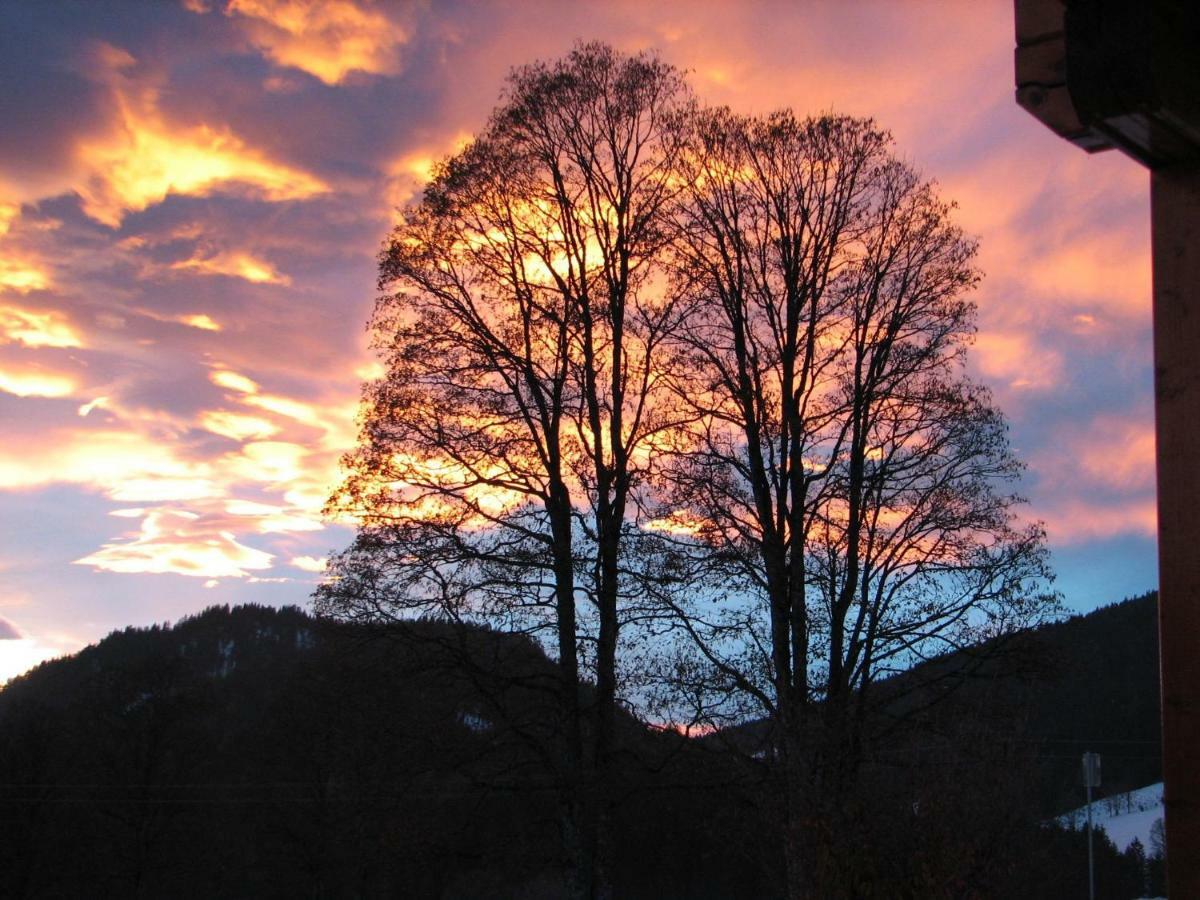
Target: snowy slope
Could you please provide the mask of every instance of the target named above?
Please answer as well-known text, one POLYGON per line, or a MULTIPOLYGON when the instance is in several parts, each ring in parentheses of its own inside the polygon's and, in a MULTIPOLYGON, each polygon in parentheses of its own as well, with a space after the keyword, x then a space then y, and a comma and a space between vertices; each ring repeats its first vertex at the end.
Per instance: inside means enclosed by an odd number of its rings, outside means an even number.
MULTIPOLYGON (((1139 839, 1149 855, 1152 851, 1150 834, 1155 821, 1162 818, 1164 813, 1162 798, 1163 784, 1159 782, 1130 792, 1094 801, 1092 805, 1093 824, 1104 828, 1108 836, 1119 850, 1125 850, 1135 837, 1139 839)), ((1087 818, 1086 806, 1060 816, 1058 821, 1067 827, 1082 828, 1086 826, 1087 818)))

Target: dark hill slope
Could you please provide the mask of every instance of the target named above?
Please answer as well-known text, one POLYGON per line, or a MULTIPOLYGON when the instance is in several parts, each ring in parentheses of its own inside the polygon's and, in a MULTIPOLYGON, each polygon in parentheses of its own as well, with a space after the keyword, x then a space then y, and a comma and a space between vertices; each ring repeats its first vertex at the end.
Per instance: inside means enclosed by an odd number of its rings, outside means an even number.
MULTIPOLYGON (((1085 750, 1102 754, 1105 781, 1098 796, 1118 793, 1161 780, 1160 714, 1156 594, 1149 593, 978 647, 935 658, 874 686, 869 732, 875 737, 869 756, 878 761, 880 777, 891 782, 906 774, 897 770, 945 766, 945 752, 951 749, 967 764, 1019 767, 1035 814, 1045 818, 1081 803, 1080 763, 1085 750)), ((747 754, 762 753, 767 735, 766 722, 750 722, 709 738, 712 743, 738 748, 747 754)), ((981 779, 1003 776, 980 771, 981 779)))
MULTIPOLYGON (((535 897, 562 894, 559 819, 553 768, 555 668, 531 639, 428 622, 375 631, 317 621, 299 609, 213 608, 174 625, 119 631, 75 656, 44 664, 0 691, 0 897, 282 897, 286 896, 535 897)), ((1078 759, 1084 749, 1103 753, 1107 793, 1160 778, 1155 599, 1148 595, 1024 634, 997 661, 977 669, 970 654, 935 660, 879 688, 892 706, 942 700, 877 748, 862 814, 870 820, 863 858, 886 884, 935 884, 938 870, 973 880, 989 896, 1055 896, 1059 861, 1035 821, 1079 804, 1078 759), (1029 878, 1040 866, 1047 891, 1029 894, 1029 878), (956 670, 973 674, 942 699, 956 670)), ((778 844, 771 829, 772 789, 761 764, 720 751, 721 743, 647 729, 626 716, 614 802, 619 897, 771 897, 779 876, 778 844)), ((761 729, 745 726, 747 750, 761 729)))
MULTIPOLYGON (((124 630, 69 658, 41 665, 0 692, 0 897, 556 896, 561 890, 557 799, 547 755, 554 751, 553 665, 529 638, 420 622, 404 628, 371 631, 316 621, 297 609, 213 608, 174 626, 124 630)), ((755 896, 760 865, 747 827, 729 796, 731 773, 675 735, 646 730, 629 718, 623 722, 625 762, 618 790, 621 896, 755 896)))
MULTIPOLYGON (((995 711, 997 724, 995 739, 1027 745, 1034 755, 1033 777, 1039 812, 1045 816, 1081 805, 1081 756, 1088 751, 1102 754, 1104 782, 1099 795, 1118 793, 1161 780, 1160 710, 1156 594, 1150 593, 1039 628, 1013 639, 994 663, 981 669, 962 686, 948 708, 995 711)), ((952 658, 928 665, 929 669, 964 664, 952 658)), ((929 677, 919 669, 911 674, 918 680, 929 677)))
POLYGON ((1161 715, 1157 623, 1157 594, 1151 593, 1040 629, 1032 637, 1047 652, 1048 672, 1044 681, 1027 681, 1022 685, 1028 711, 1026 728, 1031 739, 1039 743, 1045 789, 1051 810, 1072 808, 1081 802, 1080 759, 1085 750, 1102 754, 1104 783, 1100 795, 1110 795, 1155 782, 1162 779, 1160 719, 1161 715))
POLYGON ((1013 761, 1021 759, 1037 814, 1047 817, 1082 803, 1081 758, 1085 751, 1102 755, 1104 780, 1099 796, 1115 794, 1161 780, 1160 712, 1156 594, 1148 593, 1012 637, 992 655, 969 651, 932 661, 892 680, 900 705, 926 701, 946 691, 945 703, 933 705, 925 724, 942 731, 953 721, 971 719, 989 724, 991 743, 1012 746, 1013 761), (969 672, 962 680, 946 676, 956 672, 969 672), (979 666, 980 656, 992 657, 979 666))

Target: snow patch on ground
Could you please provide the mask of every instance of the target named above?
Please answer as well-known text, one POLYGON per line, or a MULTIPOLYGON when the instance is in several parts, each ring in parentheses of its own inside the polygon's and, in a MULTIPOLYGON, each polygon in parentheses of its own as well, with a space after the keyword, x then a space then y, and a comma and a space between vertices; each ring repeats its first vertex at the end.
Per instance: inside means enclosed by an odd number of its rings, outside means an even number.
MULTIPOLYGON (((1093 824, 1104 828, 1108 836, 1120 851, 1124 851, 1135 838, 1139 839, 1148 854, 1152 853, 1151 830, 1155 822, 1163 817, 1163 783, 1159 782, 1125 793, 1093 801, 1092 808, 1093 824)), ((1086 827, 1088 809, 1084 806, 1060 816, 1058 822, 1064 826, 1078 829, 1086 827)))

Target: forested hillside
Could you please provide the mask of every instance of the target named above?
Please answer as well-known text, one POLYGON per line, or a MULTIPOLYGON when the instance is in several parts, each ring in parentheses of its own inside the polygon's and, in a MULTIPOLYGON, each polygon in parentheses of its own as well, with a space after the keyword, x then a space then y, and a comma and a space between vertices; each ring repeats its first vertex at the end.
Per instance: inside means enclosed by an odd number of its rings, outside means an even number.
POLYGON ((1162 780, 1157 624, 1157 595, 1151 593, 1038 629, 1033 635, 1037 649, 1045 653, 1046 677, 1027 680, 1016 691, 1016 699, 1027 711, 1027 728, 1030 738, 1039 742, 1047 812, 1080 805, 1080 758, 1085 751, 1101 753, 1103 766, 1102 796, 1123 792, 1162 780))
MULTIPOLYGON (((559 891, 556 816, 539 761, 548 731, 546 685, 552 666, 527 639, 478 631, 451 631, 431 623, 372 633, 315 621, 298 609, 214 608, 174 626, 124 630, 70 658, 44 664, 0 692, 0 896, 227 897, 364 896, 555 896, 559 891)), ((760 861, 742 858, 753 844, 723 819, 737 814, 723 798, 731 777, 691 773, 682 738, 626 723, 638 760, 629 766, 621 849, 626 895, 660 896, 668 884, 697 896, 755 895, 760 861), (658 781, 647 789, 644 763, 654 766, 658 781)))
MULTIPOLYGON (((319 621, 294 608, 218 607, 170 626, 120 631, 75 656, 43 665, 0 690, 0 896, 555 896, 561 888, 558 821, 543 759, 553 746, 552 664, 528 638, 426 622, 373 631, 319 621)), ((1105 793, 1158 780, 1154 596, 1146 596, 1041 629, 1020 639, 1006 674, 991 668, 897 732, 895 743, 874 748, 868 790, 858 801, 865 881, 905 886, 919 896, 1062 896, 1082 874, 1054 861, 1082 849, 1081 836, 1038 826, 1046 814, 1079 805, 1078 757, 1085 748, 1105 754, 1105 793)), ((617 804, 618 897, 772 896, 782 871, 764 836, 773 825, 770 787, 754 757, 713 736, 698 741, 646 726, 621 716, 620 797, 617 804)), ((1137 893, 1133 864, 1102 845, 1103 896, 1128 899, 1137 893)))

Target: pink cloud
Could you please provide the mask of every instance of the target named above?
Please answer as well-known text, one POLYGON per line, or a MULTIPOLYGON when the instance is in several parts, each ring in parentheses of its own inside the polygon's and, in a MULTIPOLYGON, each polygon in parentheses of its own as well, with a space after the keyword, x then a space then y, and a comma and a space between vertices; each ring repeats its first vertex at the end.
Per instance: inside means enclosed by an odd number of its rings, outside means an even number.
MULTIPOLYGON (((1012 102, 1011 3, 875 2, 743 5, 714 2, 567 4, 544 2, 476 5, 457 15, 437 4, 400 11, 385 4, 194 0, 113 47, 56 21, 75 57, 64 61, 81 84, 81 108, 41 136, 37 151, 0 155, 0 395, 9 438, 0 450, 0 502, 65 485, 133 513, 90 523, 102 537, 76 558, 137 593, 138 573, 159 572, 241 580, 316 572, 322 552, 298 541, 322 538, 320 508, 338 475, 337 457, 353 445, 358 382, 372 371, 363 328, 374 293, 374 257, 397 205, 415 197, 432 165, 482 128, 511 66, 563 53, 578 38, 607 40, 626 50, 655 48, 690 75, 700 99, 758 113, 781 107, 874 116, 896 135, 898 153, 938 181, 961 226, 981 241, 980 331, 971 355, 973 372, 997 391, 1032 467, 1030 514, 1047 519, 1053 545, 1153 531, 1152 431, 1146 404, 1116 373, 1110 390, 1087 393, 1092 373, 1124 365, 1134 378, 1148 366, 1149 254, 1145 174, 1118 155, 1090 157, 1058 140, 1012 102)), ((22 630, 50 634, 44 619, 22 630)))

